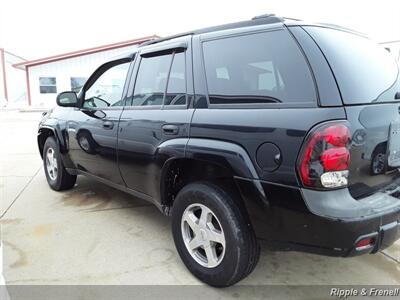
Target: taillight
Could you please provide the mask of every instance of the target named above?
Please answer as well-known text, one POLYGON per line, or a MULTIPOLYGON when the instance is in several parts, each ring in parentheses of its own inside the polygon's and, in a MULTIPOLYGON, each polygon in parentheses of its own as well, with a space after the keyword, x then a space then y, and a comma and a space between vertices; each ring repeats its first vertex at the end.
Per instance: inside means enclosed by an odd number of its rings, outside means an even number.
POLYGON ((303 185, 307 187, 324 188, 336 188, 346 186, 348 182, 347 178, 350 161, 350 149, 351 135, 349 129, 344 122, 332 122, 318 126, 307 137, 302 149, 298 164, 298 171, 303 185))

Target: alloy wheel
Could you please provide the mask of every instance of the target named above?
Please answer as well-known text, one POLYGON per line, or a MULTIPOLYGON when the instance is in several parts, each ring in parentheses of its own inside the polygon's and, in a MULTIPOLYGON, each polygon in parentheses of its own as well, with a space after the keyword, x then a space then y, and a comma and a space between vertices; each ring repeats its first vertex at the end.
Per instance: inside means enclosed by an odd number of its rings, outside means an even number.
POLYGON ((201 265, 208 268, 213 268, 219 265, 223 259, 225 252, 226 242, 224 233, 220 222, 212 210, 205 205, 196 203, 187 207, 182 216, 181 225, 183 240, 186 247, 193 259, 201 265))
POLYGON ((50 147, 50 148, 47 149, 46 156, 46 169, 47 173, 51 180, 55 181, 57 179, 58 171, 57 159, 55 153, 54 149, 50 147))

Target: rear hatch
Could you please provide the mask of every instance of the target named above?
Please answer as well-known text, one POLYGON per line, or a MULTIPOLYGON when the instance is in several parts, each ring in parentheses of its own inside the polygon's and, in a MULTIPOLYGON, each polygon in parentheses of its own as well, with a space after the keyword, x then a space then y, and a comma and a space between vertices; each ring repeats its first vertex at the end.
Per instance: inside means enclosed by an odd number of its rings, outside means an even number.
POLYGON ((304 26, 304 28, 316 42, 325 56, 336 79, 342 98, 348 120, 350 124, 352 139, 350 154, 349 178, 349 190, 354 198, 361 198, 374 193, 379 190, 387 192, 398 197, 399 193, 400 173, 400 84, 398 64, 388 51, 364 36, 345 30, 333 28, 314 26, 304 26))

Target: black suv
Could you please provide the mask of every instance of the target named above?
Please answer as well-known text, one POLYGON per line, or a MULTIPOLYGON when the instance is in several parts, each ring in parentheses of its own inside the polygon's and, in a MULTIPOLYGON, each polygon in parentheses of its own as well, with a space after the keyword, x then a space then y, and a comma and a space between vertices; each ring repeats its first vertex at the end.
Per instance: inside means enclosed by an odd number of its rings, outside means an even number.
POLYGON ((110 61, 99 67, 88 80, 78 95, 73 92, 63 92, 56 97, 58 106, 45 116, 39 125, 38 142, 49 186, 56 191, 74 187, 77 175, 82 174, 151 202, 164 214, 172 216, 172 231, 177 250, 187 268, 199 279, 213 286, 230 286, 247 276, 256 266, 260 254, 257 238, 283 249, 298 250, 327 255, 344 257, 376 252, 394 243, 400 236, 400 83, 398 66, 387 51, 360 34, 337 26, 308 23, 266 15, 248 21, 208 28, 144 43, 133 53, 110 61))

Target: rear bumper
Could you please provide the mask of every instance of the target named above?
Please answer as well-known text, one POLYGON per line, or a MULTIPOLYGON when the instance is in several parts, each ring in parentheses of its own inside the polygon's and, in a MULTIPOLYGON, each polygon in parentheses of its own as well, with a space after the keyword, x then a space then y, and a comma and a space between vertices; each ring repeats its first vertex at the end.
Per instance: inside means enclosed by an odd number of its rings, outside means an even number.
POLYGON ((379 250, 382 250, 390 246, 397 240, 400 238, 400 222, 396 221, 391 223, 380 226, 379 231, 367 234, 359 237, 355 242, 355 244, 347 256, 354 256, 362 254, 371 253, 375 253, 379 250), (376 242, 372 245, 362 249, 358 249, 354 246, 360 241, 366 238, 372 238, 376 242))
POLYGON ((356 200, 352 198, 347 189, 332 191, 316 191, 275 185, 266 182, 250 180, 238 179, 237 182, 252 224, 258 238, 269 242, 280 249, 302 251, 333 256, 354 256, 369 253, 374 253, 392 245, 400 236, 400 199, 384 194, 377 194, 361 200, 356 200), (367 237, 374 237, 373 245, 356 250, 356 243, 367 237))

